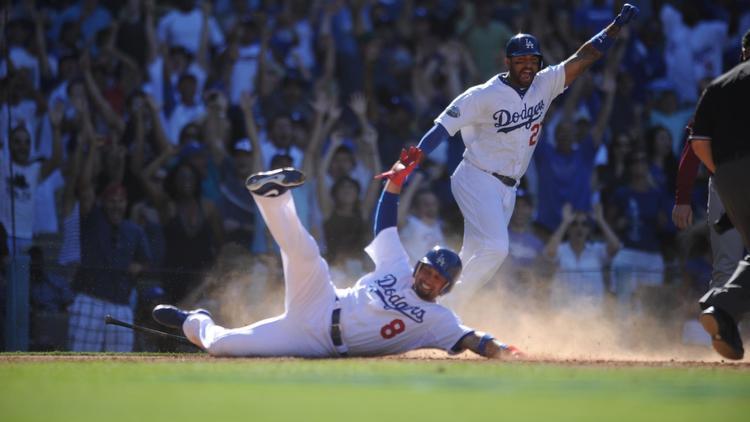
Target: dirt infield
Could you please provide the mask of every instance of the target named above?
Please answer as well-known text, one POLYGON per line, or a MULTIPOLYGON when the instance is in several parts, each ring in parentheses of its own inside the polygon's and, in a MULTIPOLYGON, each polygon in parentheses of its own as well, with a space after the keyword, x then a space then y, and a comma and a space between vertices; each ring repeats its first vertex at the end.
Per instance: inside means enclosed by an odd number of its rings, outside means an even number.
MULTIPOLYGON (((468 355, 448 356, 439 351, 420 351, 400 355, 376 358, 347 358, 348 360, 361 361, 441 361, 445 362, 456 361, 489 364, 544 365, 552 365, 582 367, 611 367, 615 368, 630 367, 697 368, 717 368, 750 371, 750 362, 746 361, 735 362, 722 360, 708 361, 684 360, 634 360, 590 359, 539 357, 520 359, 509 361, 489 360, 468 355)), ((83 362, 104 361, 137 362, 177 363, 190 362, 202 362, 220 360, 224 362, 274 362, 295 361, 299 358, 215 358, 203 353, 171 354, 119 354, 97 353, 31 354, 14 353, 0 354, 0 364, 7 363, 36 362, 83 362)))

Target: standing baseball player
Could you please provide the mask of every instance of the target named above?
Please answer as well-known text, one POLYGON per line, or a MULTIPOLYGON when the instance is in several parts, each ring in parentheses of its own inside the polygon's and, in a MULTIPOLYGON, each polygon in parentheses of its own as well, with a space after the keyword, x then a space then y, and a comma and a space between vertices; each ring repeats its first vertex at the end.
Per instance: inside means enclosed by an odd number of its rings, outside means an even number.
POLYGON ((483 84, 471 87, 452 101, 448 107, 435 119, 435 124, 424 136, 418 145, 427 155, 439 144, 460 130, 466 147, 463 159, 451 177, 452 192, 464 216, 464 237, 460 256, 465 263, 460 294, 451 298, 451 303, 462 304, 490 279, 507 256, 509 241, 507 226, 515 203, 515 190, 528 165, 539 138, 543 121, 551 103, 557 96, 611 47, 620 29, 638 14, 639 8, 626 3, 612 23, 580 47, 576 53, 562 63, 542 69, 542 53, 537 39, 530 34, 518 34, 507 42, 505 62, 508 72, 497 75, 483 84))
MULTIPOLYGON (((712 181, 730 219, 742 238, 745 248, 750 250, 750 165, 750 140, 747 129, 747 103, 750 96, 750 60, 746 60, 710 83, 698 101, 690 141, 693 151, 713 174, 712 181)), ((711 338, 714 349, 725 358, 738 360, 744 357, 744 349, 736 322, 750 310, 750 254, 739 261, 733 274, 723 286, 712 287, 700 301, 703 311, 698 319, 711 338)), ((742 49, 744 58, 750 57, 750 30, 743 36, 742 49)))
POLYGON ((402 183, 421 158, 421 151, 414 147, 409 152, 403 151, 400 160, 393 166, 376 210, 375 238, 365 250, 375 262, 375 270, 359 279, 353 288, 337 289, 332 283, 327 262, 322 257, 315 241, 301 224, 289 189, 304 184, 304 175, 296 169, 286 168, 251 175, 246 183, 281 251, 286 289, 284 314, 236 329, 229 329, 216 325, 206 310, 183 311, 167 304, 154 307, 153 318, 165 326, 181 327, 188 339, 212 355, 221 356, 288 356, 311 357, 364 356, 395 354, 422 348, 439 348, 453 354, 467 349, 486 357, 506 357, 518 355, 517 349, 494 340, 492 336, 465 327, 451 310, 436 303, 437 298, 451 290, 461 270, 461 259, 450 249, 435 247, 422 258, 413 271, 409 265, 408 256, 400 241, 396 227, 398 201, 402 183))

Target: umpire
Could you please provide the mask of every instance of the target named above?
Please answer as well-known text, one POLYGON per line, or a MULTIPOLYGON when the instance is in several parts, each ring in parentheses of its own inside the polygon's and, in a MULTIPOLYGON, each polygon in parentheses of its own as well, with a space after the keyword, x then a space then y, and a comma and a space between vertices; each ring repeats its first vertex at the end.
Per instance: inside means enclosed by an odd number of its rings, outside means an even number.
MULTIPOLYGON (((693 130, 690 138, 691 146, 698 157, 714 174, 715 186, 729 218, 741 235, 745 248, 750 251, 750 132, 747 125, 747 108, 750 95, 750 30, 742 38, 742 63, 717 78, 707 87, 697 105, 693 130)), ((722 286, 710 289, 700 301, 702 312, 699 319, 703 327, 711 336, 714 349, 725 358, 736 360, 742 359, 744 354, 743 344, 737 326, 737 321, 750 310, 750 254, 741 259, 732 277, 722 286)))

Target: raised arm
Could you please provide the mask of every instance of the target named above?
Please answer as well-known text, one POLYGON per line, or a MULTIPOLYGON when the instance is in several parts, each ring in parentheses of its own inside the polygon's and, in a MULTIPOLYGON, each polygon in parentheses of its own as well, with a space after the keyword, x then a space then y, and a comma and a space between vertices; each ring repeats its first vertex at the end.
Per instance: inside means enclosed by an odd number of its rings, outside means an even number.
POLYGON ((384 178, 388 179, 380 197, 375 213, 374 234, 376 236, 383 230, 390 227, 396 227, 398 222, 398 203, 403 183, 409 175, 416 167, 422 159, 423 153, 419 148, 412 146, 408 150, 402 149, 399 160, 392 166, 390 170, 375 176, 376 180, 384 178))
POLYGON ((574 80, 584 72, 596 61, 611 47, 620 31, 620 29, 638 14, 639 10, 637 7, 626 3, 619 14, 612 23, 580 47, 576 53, 563 62, 565 73, 565 87, 569 86, 574 80))
POLYGON ((147 54, 146 56, 147 64, 151 64, 159 55, 159 45, 156 34, 155 25, 155 0, 144 0, 143 4, 144 8, 145 17, 144 21, 145 25, 145 34, 147 42, 146 49, 147 47, 147 54))
POLYGON ((623 247, 621 241, 606 221, 601 203, 596 203, 593 208, 592 213, 592 217, 602 232, 604 236, 607 246, 607 251, 611 258, 613 256, 623 247))
POLYGON ((317 189, 318 201, 323 218, 326 219, 330 216, 333 210, 333 201, 325 183, 325 179, 327 172, 336 150, 342 143, 342 139, 338 132, 333 132, 331 136, 331 141, 317 169, 317 179, 318 183, 316 183, 317 189))
POLYGON ((246 134, 251 144, 253 152, 252 167, 253 167, 252 171, 253 173, 261 171, 264 169, 264 158, 262 149, 260 143, 256 122, 252 110, 257 97, 253 96, 246 92, 241 94, 240 101, 240 107, 242 111, 245 125, 246 134))
POLYGON ((545 257, 551 260, 556 260, 559 247, 568 228, 574 219, 574 215, 572 207, 570 203, 565 203, 562 209, 562 216, 561 223, 547 242, 544 248, 543 253, 545 257))
POLYGON ((119 139, 125 128, 125 122, 112 108, 102 94, 93 77, 90 67, 90 59, 86 53, 81 59, 81 66, 84 78, 84 82, 91 101, 93 101, 96 108, 102 115, 107 123, 116 133, 115 139, 119 139))
POLYGON ((199 46, 196 57, 196 62, 201 68, 205 70, 209 69, 208 61, 209 59, 209 18, 211 14, 212 6, 210 1, 205 1, 201 3, 201 28, 199 46))
POLYGON ((47 160, 43 164, 40 171, 40 180, 44 180, 56 169, 61 165, 63 158, 61 135, 61 125, 64 113, 64 106, 61 102, 53 106, 49 111, 49 117, 52 127, 52 139, 53 141, 52 156, 47 160))

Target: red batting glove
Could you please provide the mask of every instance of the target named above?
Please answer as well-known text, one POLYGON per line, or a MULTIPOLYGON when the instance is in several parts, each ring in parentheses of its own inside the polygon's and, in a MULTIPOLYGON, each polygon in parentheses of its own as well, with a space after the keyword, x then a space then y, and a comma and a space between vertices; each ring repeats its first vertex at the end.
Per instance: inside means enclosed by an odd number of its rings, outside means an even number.
POLYGON ((398 186, 402 186, 405 180, 414 169, 420 164, 423 159, 423 151, 419 148, 415 146, 412 146, 408 149, 402 149, 399 160, 389 171, 381 173, 375 176, 376 179, 388 178, 390 182, 398 186))

